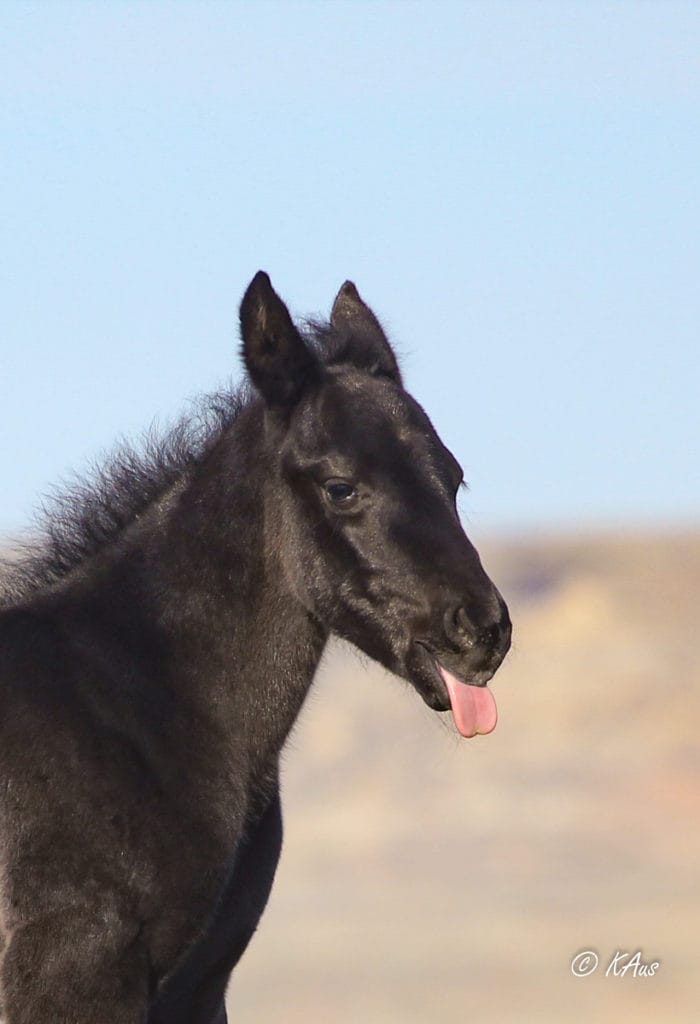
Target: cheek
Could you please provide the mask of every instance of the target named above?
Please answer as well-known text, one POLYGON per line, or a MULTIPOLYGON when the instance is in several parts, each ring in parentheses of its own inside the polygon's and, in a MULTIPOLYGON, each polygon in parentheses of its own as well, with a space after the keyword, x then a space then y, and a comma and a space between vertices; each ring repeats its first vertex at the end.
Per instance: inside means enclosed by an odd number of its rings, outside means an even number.
POLYGON ((345 577, 357 596, 369 601, 384 614, 389 615, 405 589, 414 589, 413 582, 414 575, 412 563, 405 550, 394 542, 388 529, 388 513, 382 509, 378 509, 359 520, 347 525, 343 532, 343 550, 340 556, 344 564, 345 577))
POLYGON ((410 559, 389 524, 396 518, 396 510, 388 507, 388 503, 377 503, 352 516, 337 515, 327 508, 320 494, 311 487, 303 487, 291 495, 289 512, 281 526, 288 564, 316 609, 322 613, 345 606, 370 603, 379 608, 383 602, 395 601, 405 585, 411 586, 413 574, 410 559))
POLYGON ((293 495, 285 514, 279 518, 277 537, 281 539, 280 547, 285 576, 294 593, 309 609, 322 614, 333 599, 335 590, 343 575, 342 539, 331 528, 318 501, 311 501, 304 495, 293 495))

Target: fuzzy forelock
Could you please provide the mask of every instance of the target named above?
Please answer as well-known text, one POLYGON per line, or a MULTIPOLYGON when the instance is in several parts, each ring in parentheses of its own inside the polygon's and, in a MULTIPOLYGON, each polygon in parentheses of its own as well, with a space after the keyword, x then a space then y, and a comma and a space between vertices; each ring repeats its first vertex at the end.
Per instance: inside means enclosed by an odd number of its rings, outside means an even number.
MULTIPOLYGON (((304 341, 316 355, 321 365, 334 366, 345 364, 369 372, 376 361, 376 340, 351 331, 339 330, 329 323, 319 319, 306 318, 302 323, 304 341)), ((392 349, 396 356, 396 346, 392 343, 392 349)))

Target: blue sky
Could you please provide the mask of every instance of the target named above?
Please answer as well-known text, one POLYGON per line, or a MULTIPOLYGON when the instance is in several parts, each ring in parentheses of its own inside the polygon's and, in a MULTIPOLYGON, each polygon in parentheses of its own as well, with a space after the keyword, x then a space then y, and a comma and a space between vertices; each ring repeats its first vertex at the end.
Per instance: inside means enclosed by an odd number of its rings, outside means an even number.
POLYGON ((18 530, 51 485, 86 467, 121 436, 134 437, 155 419, 166 424, 196 394, 238 375, 236 309, 249 278, 262 266, 296 314, 327 313, 338 286, 350 276, 381 318, 402 355, 407 382, 465 468, 472 489, 462 500, 463 517, 475 532, 697 522, 700 506, 698 323, 700 319, 700 7, 695 3, 440 2, 6 3, 0 4, 0 355, 0 534, 18 530))

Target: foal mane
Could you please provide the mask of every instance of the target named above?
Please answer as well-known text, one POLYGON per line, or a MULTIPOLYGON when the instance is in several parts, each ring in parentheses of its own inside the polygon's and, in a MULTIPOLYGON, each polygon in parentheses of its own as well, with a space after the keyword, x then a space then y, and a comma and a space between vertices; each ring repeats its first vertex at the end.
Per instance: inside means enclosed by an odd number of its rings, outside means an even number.
POLYGON ((84 476, 76 476, 66 488, 49 495, 40 508, 36 518, 38 530, 34 536, 15 544, 13 556, 0 560, 0 608, 28 597, 63 578, 77 566, 113 541, 124 529, 170 489, 188 470, 202 461, 236 419, 251 397, 248 385, 215 392, 195 401, 190 412, 182 416, 161 436, 153 427, 147 431, 138 447, 124 441, 112 451, 101 465, 96 465, 84 476))
MULTIPOLYGON (((36 517, 37 530, 33 537, 15 544, 10 558, 0 558, 0 608, 16 603, 57 582, 86 560, 107 546, 129 525, 165 494, 190 469, 204 459, 254 396, 248 382, 238 386, 221 390, 194 401, 191 412, 184 415, 161 437, 153 428, 145 433, 139 447, 126 442, 118 445, 101 465, 96 465, 84 476, 78 475, 65 489, 55 491, 46 498, 36 517)), ((336 329, 320 319, 308 319, 303 322, 304 341, 323 365, 353 364, 371 374, 375 372, 365 339, 336 329)))

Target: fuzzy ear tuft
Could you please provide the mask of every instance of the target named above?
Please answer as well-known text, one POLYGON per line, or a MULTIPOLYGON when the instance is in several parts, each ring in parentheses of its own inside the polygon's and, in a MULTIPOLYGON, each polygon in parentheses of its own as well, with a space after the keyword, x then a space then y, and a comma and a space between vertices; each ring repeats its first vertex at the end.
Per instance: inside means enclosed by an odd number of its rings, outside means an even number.
POLYGON ((248 286, 240 306, 240 317, 243 359, 251 379, 270 407, 290 407, 297 401, 305 387, 318 378, 319 370, 316 358, 306 345, 293 323, 287 307, 272 287, 269 276, 263 271, 259 271, 248 286))
POLYGON ((401 376, 397 360, 392 348, 376 316, 361 298, 354 283, 348 280, 341 287, 334 302, 331 313, 331 324, 338 332, 348 335, 350 343, 347 349, 348 358, 356 362, 364 368, 392 378, 401 384, 401 376))

